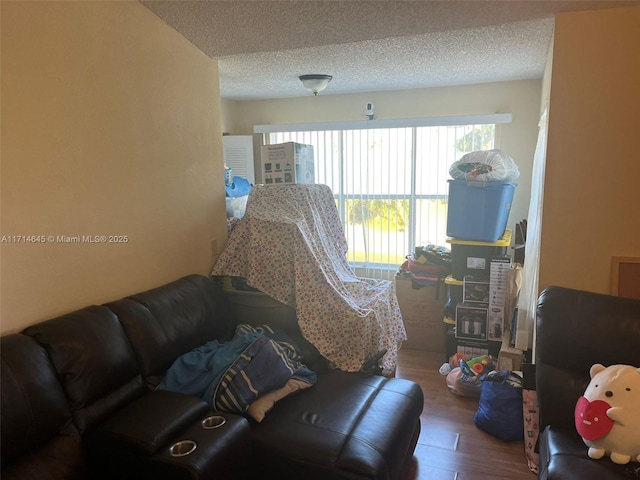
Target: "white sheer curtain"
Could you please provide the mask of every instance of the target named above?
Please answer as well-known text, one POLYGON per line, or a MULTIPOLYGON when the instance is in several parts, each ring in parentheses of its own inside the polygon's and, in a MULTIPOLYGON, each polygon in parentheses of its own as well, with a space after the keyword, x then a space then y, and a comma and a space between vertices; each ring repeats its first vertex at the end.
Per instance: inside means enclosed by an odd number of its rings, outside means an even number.
POLYGON ((525 264, 523 270, 522 282, 518 305, 518 314, 515 347, 525 351, 533 346, 539 283, 539 262, 544 191, 547 138, 547 121, 548 109, 545 105, 539 124, 539 133, 534 157, 532 175, 531 196, 528 215, 526 244, 525 249, 525 264))

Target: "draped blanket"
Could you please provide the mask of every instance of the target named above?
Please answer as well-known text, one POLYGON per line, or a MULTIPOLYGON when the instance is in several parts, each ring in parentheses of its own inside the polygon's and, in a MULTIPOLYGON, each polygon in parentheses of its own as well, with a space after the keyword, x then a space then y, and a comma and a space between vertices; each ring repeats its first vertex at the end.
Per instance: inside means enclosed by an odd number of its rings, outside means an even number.
POLYGON ((301 363, 299 355, 292 344, 286 341, 276 341, 277 336, 273 330, 268 327, 253 327, 240 324, 233 339, 227 343, 212 341, 178 358, 166 373, 158 388, 197 396, 203 399, 215 410, 237 413, 244 413, 253 401, 267 393, 283 387, 290 379, 295 378, 311 385, 316 383, 316 374, 301 363))
POLYGON ((348 246, 332 192, 327 185, 272 185, 254 187, 249 197, 244 217, 234 224, 225 247, 212 271, 212 275, 243 277, 248 285, 295 309, 302 333, 334 367, 347 371, 358 371, 369 357, 384 349, 388 349, 382 363, 384 375, 394 374, 399 346, 406 336, 393 284, 391 281, 362 278, 355 275, 346 258, 348 246))

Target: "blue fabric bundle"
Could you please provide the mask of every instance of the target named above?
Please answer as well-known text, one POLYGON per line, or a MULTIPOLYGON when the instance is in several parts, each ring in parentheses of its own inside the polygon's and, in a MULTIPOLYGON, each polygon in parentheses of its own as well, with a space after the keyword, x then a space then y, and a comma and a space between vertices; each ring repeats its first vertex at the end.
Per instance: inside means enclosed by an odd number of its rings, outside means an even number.
POLYGON ((260 327, 256 328, 246 325, 242 325, 237 328, 235 337, 228 343, 211 341, 200 347, 179 357, 169 369, 158 388, 197 396, 203 399, 215 410, 239 413, 245 412, 251 403, 261 396, 283 386, 290 378, 296 378, 313 385, 317 379, 316 374, 303 364, 293 344, 286 341, 280 342, 275 340, 277 334, 269 327, 260 327))

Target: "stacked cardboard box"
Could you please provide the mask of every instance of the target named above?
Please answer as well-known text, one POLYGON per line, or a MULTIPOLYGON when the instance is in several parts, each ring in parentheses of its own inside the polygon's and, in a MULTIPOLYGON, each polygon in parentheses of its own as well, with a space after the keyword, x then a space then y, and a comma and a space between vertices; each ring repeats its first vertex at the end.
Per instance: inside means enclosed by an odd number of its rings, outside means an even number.
POLYGON ((445 324, 443 320, 444 305, 446 298, 445 288, 439 283, 432 285, 425 285, 415 289, 410 277, 396 276, 395 284, 397 297, 408 339, 403 343, 403 348, 440 352, 444 352, 445 344, 445 324))

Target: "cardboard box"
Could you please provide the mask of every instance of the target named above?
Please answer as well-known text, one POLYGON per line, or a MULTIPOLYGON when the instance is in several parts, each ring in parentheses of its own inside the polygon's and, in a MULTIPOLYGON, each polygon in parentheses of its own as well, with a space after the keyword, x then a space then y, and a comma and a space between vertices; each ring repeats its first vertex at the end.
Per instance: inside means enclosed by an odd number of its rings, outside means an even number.
POLYGON ((482 304, 486 307, 489 303, 490 297, 490 282, 488 277, 481 277, 466 275, 465 274, 463 284, 463 303, 477 303, 482 304))
POLYGON ((508 293, 509 273, 511 266, 511 262, 510 258, 493 258, 491 261, 489 317, 488 334, 489 340, 501 340, 504 328, 505 318, 505 304, 508 293))
POLYGON ((487 340, 487 334, 488 307, 471 304, 462 303, 457 305, 456 310, 456 337, 474 340, 487 340))
POLYGON ((522 367, 523 359, 523 351, 512 347, 502 347, 499 352, 497 368, 499 370, 521 371, 522 367))
POLYGON ((487 331, 487 336, 488 340, 497 341, 501 341, 503 337, 504 329, 504 307, 492 305, 489 305, 489 311, 487 331))
POLYGON ((456 353, 463 356, 463 359, 466 361, 478 356, 489 355, 489 350, 487 346, 483 344, 479 344, 471 342, 465 342, 464 340, 458 341, 456 353))
POLYGON ((268 185, 303 184, 311 184, 315 183, 314 165, 314 153, 313 146, 292 142, 280 143, 282 144, 264 145, 261 148, 261 163, 263 184, 268 185))
POLYGON ((505 331, 498 357, 497 370, 503 370, 518 371, 522 369, 523 359, 523 351, 509 346, 509 340, 511 336, 511 332, 505 331))
POLYGON ((446 298, 446 292, 443 285, 433 285, 423 286, 418 289, 413 289, 411 278, 396 276, 395 284, 397 297, 408 339, 403 344, 403 348, 441 352, 445 352, 445 340, 444 305, 446 298))

